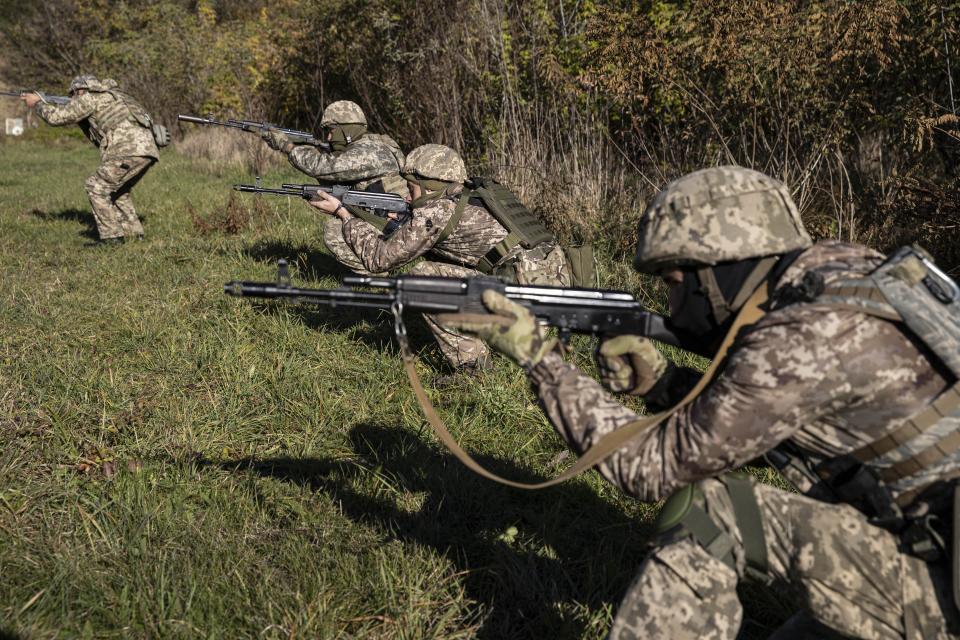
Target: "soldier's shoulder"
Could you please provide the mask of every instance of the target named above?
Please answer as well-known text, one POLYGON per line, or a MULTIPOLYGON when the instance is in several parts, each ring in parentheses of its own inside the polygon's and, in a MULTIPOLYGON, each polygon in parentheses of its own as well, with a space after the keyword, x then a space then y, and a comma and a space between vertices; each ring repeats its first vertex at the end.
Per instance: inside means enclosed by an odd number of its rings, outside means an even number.
POLYGON ((824 281, 827 286, 836 280, 861 277, 875 269, 884 259, 883 254, 862 245, 833 240, 826 240, 817 243, 799 255, 784 272, 777 286, 797 285, 808 272, 816 272, 824 281))
POLYGON ((414 209, 414 214, 422 217, 439 216, 450 216, 456 207, 455 203, 446 198, 439 198, 428 202, 414 209))
POLYGON ((391 137, 381 134, 366 134, 352 145, 360 149, 379 150, 384 149, 391 150, 399 150, 399 146, 391 137))

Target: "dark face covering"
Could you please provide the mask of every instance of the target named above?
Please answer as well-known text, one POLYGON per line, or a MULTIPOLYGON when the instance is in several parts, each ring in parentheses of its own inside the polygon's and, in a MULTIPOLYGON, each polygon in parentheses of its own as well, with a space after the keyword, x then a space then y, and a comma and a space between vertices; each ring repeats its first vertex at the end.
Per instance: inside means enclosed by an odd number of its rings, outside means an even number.
MULTIPOLYGON (((735 310, 721 323, 716 320, 707 295, 703 289, 696 267, 683 268, 683 282, 678 297, 678 302, 670 317, 670 326, 680 338, 685 349, 706 357, 714 357, 724 336, 735 318, 735 310)), ((756 258, 728 263, 722 263, 712 268, 723 298, 728 304, 735 298, 742 288, 744 282, 754 269, 760 258, 756 258)))

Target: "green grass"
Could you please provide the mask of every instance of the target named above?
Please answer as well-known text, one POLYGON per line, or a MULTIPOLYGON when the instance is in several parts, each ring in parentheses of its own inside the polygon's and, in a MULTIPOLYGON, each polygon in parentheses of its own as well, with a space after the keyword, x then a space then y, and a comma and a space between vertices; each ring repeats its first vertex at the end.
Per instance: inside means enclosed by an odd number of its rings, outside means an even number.
MULTIPOLYGON (((457 637, 599 638, 641 559, 654 508, 625 498, 593 474, 546 492, 524 493, 484 481, 466 470, 435 441, 404 379, 388 321, 357 313, 249 303, 223 296, 222 283, 231 279, 271 279, 277 257, 291 258, 304 285, 332 286, 343 272, 322 249, 320 219, 301 201, 270 200, 270 213, 239 234, 201 233, 190 215, 213 221, 227 207, 228 185, 251 176, 210 170, 169 150, 133 194, 148 231, 145 242, 104 249, 89 249, 92 221, 81 182, 97 165, 97 150, 74 142, 27 141, 0 143, 4 167, 0 182, 0 637, 420 638, 457 637)), ((563 447, 536 406, 521 371, 502 360, 478 388, 453 389, 434 399, 466 446, 499 472, 530 480, 555 475, 563 447)), ((410 319, 425 379, 443 373, 421 322, 410 319)), ((265 185, 303 177, 291 172, 264 176, 265 185)), ((607 281, 629 278, 621 271, 612 271, 607 281)), ((589 361, 588 345, 576 357, 589 361)))

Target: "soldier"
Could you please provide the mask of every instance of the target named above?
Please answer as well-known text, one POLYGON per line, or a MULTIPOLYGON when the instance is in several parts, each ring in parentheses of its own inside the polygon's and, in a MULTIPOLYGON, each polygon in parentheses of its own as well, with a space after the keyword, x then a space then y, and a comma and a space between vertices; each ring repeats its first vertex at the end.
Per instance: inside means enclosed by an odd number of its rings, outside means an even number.
POLYGON ((53 127, 77 123, 85 134, 101 150, 101 164, 96 173, 86 179, 85 186, 91 204, 99 238, 97 245, 118 244, 127 239, 142 239, 144 230, 134 207, 130 193, 146 172, 160 158, 154 134, 152 119, 140 104, 128 94, 119 90, 116 82, 110 79, 101 81, 91 75, 80 75, 72 80, 69 90, 70 102, 64 105, 47 104, 37 93, 26 94, 22 98, 29 108, 35 108, 38 116, 53 127))
MULTIPOLYGON (((342 100, 331 103, 324 111, 321 122, 324 137, 331 145, 331 153, 309 144, 295 145, 282 131, 268 130, 262 136, 270 147, 287 155, 290 162, 296 169, 314 178, 323 186, 346 185, 354 189, 382 193, 394 193, 408 197, 406 182, 399 176, 404 163, 404 155, 399 146, 390 136, 367 133, 367 120, 360 106, 351 101, 342 100)), ((362 271, 363 267, 346 247, 342 227, 342 221, 336 217, 331 217, 324 222, 324 240, 327 247, 339 261, 355 271, 362 271)), ((385 221, 359 208, 351 208, 351 212, 382 230, 385 221)))
MULTIPOLYGON (((949 562, 955 479, 960 470, 960 290, 919 251, 905 249, 888 258, 865 247, 833 241, 812 244, 786 187, 765 175, 739 167, 719 167, 688 174, 664 188, 641 217, 635 268, 662 277, 669 287, 672 328, 688 336, 690 348, 715 358, 711 371, 690 391, 696 376, 671 364, 642 336, 621 336, 603 342, 597 354, 604 384, 614 391, 644 395, 650 404, 675 407, 642 423, 646 427, 602 462, 598 470, 609 481, 643 502, 668 498, 658 519, 658 537, 622 602, 609 633, 611 638, 735 638, 743 616, 736 589, 740 581, 759 581, 794 596, 799 609, 774 638, 960 638, 960 617, 951 598, 949 562), (764 455, 801 493, 793 493, 728 472, 764 455)), ((513 322, 503 324, 459 322, 525 367, 542 404, 558 432, 579 452, 639 418, 564 359, 525 309, 490 291, 484 304, 513 322)))
MULTIPOLYGON (((384 272, 396 269, 428 253, 434 259, 418 263, 410 272, 414 274, 459 277, 498 275, 523 284, 569 285, 568 270, 563 250, 542 226, 541 243, 525 248, 507 228, 511 220, 498 220, 482 201, 465 194, 466 168, 457 151, 443 145, 429 144, 417 148, 408 155, 403 175, 407 181, 411 199, 412 220, 388 238, 383 238, 369 225, 351 215, 336 198, 325 194, 312 205, 341 219, 344 248, 350 254, 342 261, 358 264, 360 270, 370 273, 384 272)), ((487 350, 481 342, 446 329, 427 316, 428 323, 450 365, 456 370, 473 375, 491 366, 487 350)), ((539 224, 526 209, 523 222, 539 224)), ((453 379, 446 375, 437 382, 441 386, 453 379)))

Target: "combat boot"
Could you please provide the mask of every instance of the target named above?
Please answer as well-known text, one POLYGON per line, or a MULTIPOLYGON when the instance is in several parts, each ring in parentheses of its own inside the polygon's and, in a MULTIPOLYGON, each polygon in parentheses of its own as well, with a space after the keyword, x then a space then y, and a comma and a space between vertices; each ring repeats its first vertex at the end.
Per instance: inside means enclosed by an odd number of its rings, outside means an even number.
POLYGON ((91 248, 106 248, 121 245, 125 242, 124 237, 120 236, 121 237, 116 237, 101 239, 86 244, 85 246, 91 248))

